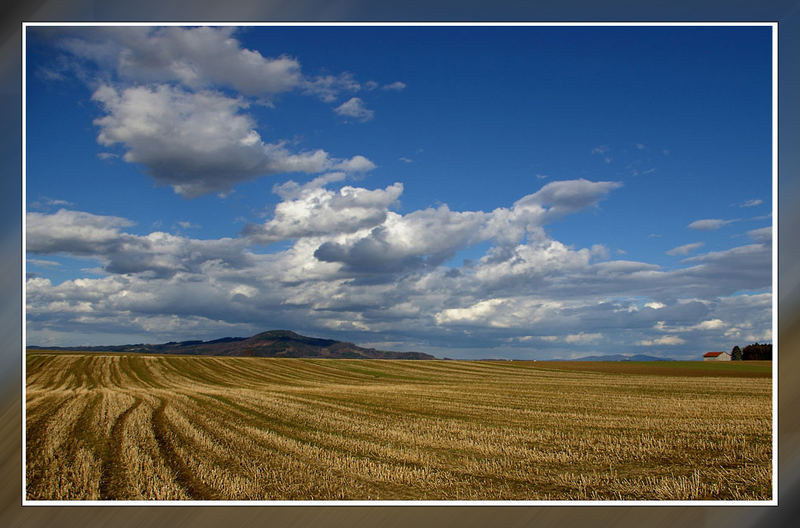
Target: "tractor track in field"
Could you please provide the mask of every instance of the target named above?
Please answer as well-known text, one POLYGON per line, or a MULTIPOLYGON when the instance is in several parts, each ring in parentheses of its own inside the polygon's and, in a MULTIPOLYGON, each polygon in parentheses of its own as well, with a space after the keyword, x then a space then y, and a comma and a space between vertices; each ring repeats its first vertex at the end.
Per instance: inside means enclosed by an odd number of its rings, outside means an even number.
POLYGON ((101 500, 128 499, 123 490, 126 486, 124 482, 126 474, 122 459, 125 430, 129 416, 144 402, 141 398, 136 398, 135 402, 119 415, 113 424, 106 448, 106 452, 101 465, 101 478, 99 486, 101 500))

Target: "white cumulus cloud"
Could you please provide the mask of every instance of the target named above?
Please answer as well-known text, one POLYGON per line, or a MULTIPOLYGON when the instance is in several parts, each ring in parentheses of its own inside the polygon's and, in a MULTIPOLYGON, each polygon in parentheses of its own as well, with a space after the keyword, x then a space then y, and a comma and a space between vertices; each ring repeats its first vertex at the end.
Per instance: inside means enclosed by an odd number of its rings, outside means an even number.
MULTIPOLYGON (((612 182, 592 182, 585 180, 550 182, 540 190, 515 202, 511 208, 498 208, 491 212, 477 211, 451 211, 447 205, 415 211, 405 215, 388 212, 385 222, 361 237, 344 241, 327 241, 320 246, 314 255, 324 262, 339 262, 352 271, 393 272, 437 266, 460 250, 482 241, 493 240, 507 247, 515 244, 527 234, 532 238, 541 237, 541 227, 547 223, 567 214, 595 204, 619 184, 612 182)), ((501 264, 521 269, 518 260, 534 261, 539 265, 546 253, 537 249, 535 259, 530 249, 520 248, 525 255, 513 263, 501 264)), ((558 269, 569 265, 569 260, 565 262, 557 257, 547 257, 558 269)), ((593 253, 587 249, 578 258, 585 262, 593 253)), ((554 252, 559 250, 557 245, 551 248, 554 252)), ((597 252, 602 253, 603 248, 597 246, 597 252)))
MULTIPOLYGON (((257 131, 253 119, 240 111, 248 105, 244 100, 209 91, 191 92, 167 85, 127 88, 120 91, 108 85, 103 85, 95 91, 93 98, 103 106, 106 115, 94 121, 99 128, 98 142, 105 146, 120 144, 126 149, 124 161, 141 164, 159 184, 172 186, 176 193, 189 197, 215 192, 228 192, 235 183, 264 175, 288 172, 320 173, 335 164, 324 150, 291 153, 282 143, 265 143, 257 131)), ((360 157, 350 162, 364 167, 369 160, 360 157)))
POLYGON ((245 234, 252 241, 259 243, 269 243, 284 239, 332 234, 352 233, 361 229, 371 228, 384 222, 390 205, 397 200, 403 190, 403 184, 396 183, 384 189, 372 190, 348 186, 343 187, 337 191, 328 190, 319 185, 323 181, 316 180, 308 186, 289 191, 286 186, 280 189, 288 199, 278 204, 275 209, 274 217, 263 225, 250 225, 245 228, 245 234))
POLYGON ((243 48, 234 35, 236 27, 173 27, 133 27, 94 29, 85 29, 64 39, 63 46, 75 55, 114 69, 122 80, 137 82, 179 82, 188 87, 198 89, 214 86, 230 87, 246 95, 267 96, 289 91, 301 86, 304 82, 300 63, 294 58, 283 56, 271 58, 262 56, 259 51, 243 48))
POLYGON ((333 166, 332 169, 348 172, 365 172, 370 171, 376 168, 376 165, 371 161, 365 157, 360 155, 357 155, 348 160, 345 160, 333 166))

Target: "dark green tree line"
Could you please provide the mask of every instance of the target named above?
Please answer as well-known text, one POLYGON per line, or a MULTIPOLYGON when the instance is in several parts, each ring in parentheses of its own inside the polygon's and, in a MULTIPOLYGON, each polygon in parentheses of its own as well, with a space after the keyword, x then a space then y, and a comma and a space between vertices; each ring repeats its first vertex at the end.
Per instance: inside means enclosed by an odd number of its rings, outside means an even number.
POLYGON ((772 360, 772 344, 760 344, 757 342, 753 344, 745 346, 744 349, 740 349, 739 346, 734 346, 731 352, 732 360, 772 360))

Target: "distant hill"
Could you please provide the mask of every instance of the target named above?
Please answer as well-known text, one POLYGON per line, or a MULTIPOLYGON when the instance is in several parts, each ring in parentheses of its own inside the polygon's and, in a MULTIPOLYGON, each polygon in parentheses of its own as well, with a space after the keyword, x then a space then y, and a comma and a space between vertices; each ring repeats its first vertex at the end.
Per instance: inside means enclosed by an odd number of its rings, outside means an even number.
POLYGON ((236 337, 229 337, 208 341, 195 340, 160 344, 140 344, 105 346, 61 347, 47 347, 29 346, 31 350, 40 349, 109 352, 125 352, 222 356, 259 357, 365 359, 436 359, 433 355, 417 352, 393 352, 360 347, 352 343, 303 336, 289 330, 274 330, 261 333, 248 338, 236 337))
POLYGON ((568 360, 571 361, 673 361, 672 359, 652 356, 641 354, 630 355, 614 354, 615 355, 595 356, 587 356, 580 358, 568 360))

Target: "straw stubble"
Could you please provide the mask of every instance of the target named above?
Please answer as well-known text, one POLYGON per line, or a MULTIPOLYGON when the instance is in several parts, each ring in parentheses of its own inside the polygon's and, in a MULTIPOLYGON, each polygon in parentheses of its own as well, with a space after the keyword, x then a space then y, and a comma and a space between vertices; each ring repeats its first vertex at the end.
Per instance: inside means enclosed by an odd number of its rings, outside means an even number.
POLYGON ((771 379, 756 377, 682 376, 605 372, 583 372, 533 362, 494 362, 229 358, 40 352, 27 355, 26 495, 29 500, 615 500, 771 499, 772 464, 771 379))

